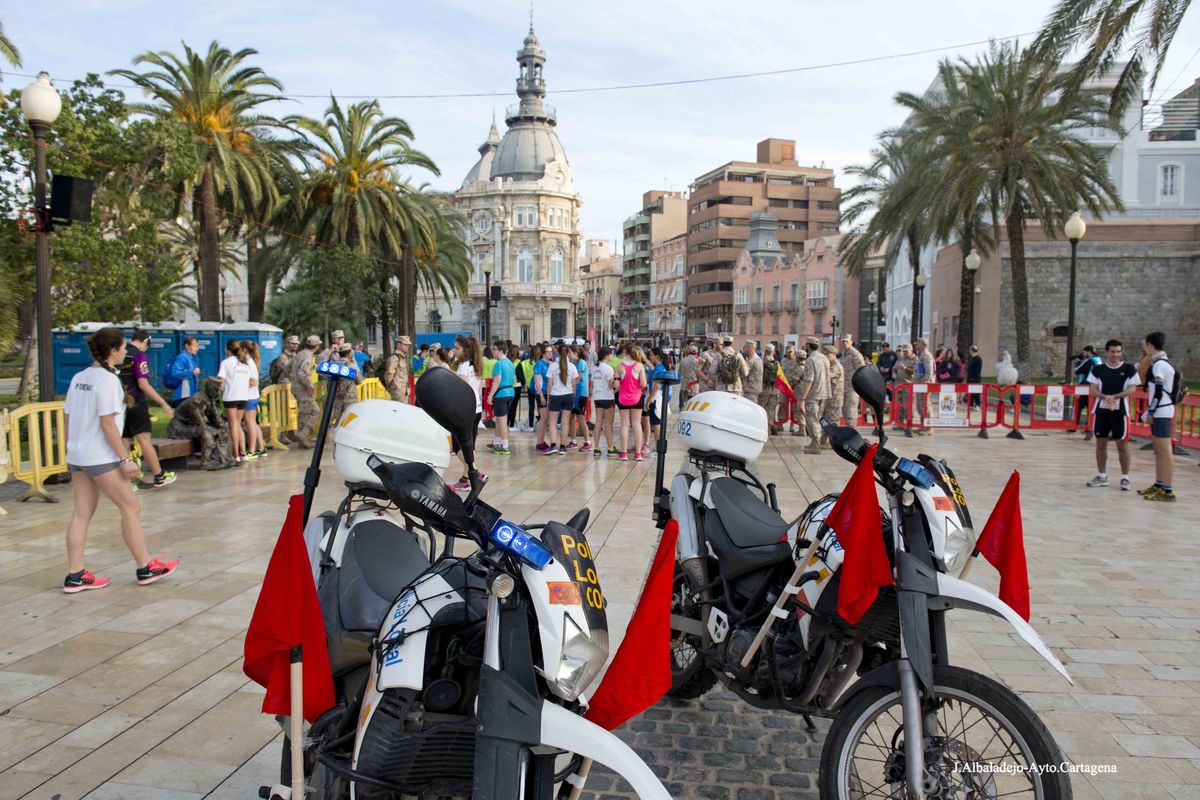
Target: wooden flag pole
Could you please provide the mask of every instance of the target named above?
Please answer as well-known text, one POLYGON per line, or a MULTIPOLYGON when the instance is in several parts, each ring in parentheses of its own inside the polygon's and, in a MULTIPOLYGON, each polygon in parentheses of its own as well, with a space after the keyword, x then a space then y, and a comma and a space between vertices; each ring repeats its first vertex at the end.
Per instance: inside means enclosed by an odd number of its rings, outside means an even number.
POLYGON ((303 758, 303 680, 302 645, 298 644, 290 650, 290 714, 291 770, 291 796, 293 800, 305 800, 303 758))
POLYGON ((580 766, 574 774, 566 779, 572 786, 568 800, 580 800, 581 795, 587 780, 593 760, 593 759, 586 757, 581 760, 580 766))

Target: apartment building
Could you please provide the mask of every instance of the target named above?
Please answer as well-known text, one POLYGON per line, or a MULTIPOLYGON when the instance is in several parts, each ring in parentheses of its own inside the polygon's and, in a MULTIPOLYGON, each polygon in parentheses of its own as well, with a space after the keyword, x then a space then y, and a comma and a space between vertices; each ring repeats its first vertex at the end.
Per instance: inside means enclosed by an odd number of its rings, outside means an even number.
POLYGON ((606 240, 589 239, 585 244, 585 255, 581 263, 582 302, 577 310, 576 330, 583 331, 595 330, 601 341, 610 341, 613 337, 612 330, 619 304, 621 272, 621 260, 606 240))
POLYGON ((661 344, 680 344, 685 336, 686 304, 686 233, 681 233, 674 237, 651 244, 651 300, 649 312, 649 325, 654 342, 661 344))
POLYGON ((623 247, 619 321, 626 336, 645 336, 650 334, 649 313, 651 302, 651 279, 650 272, 651 248, 654 243, 686 233, 687 197, 683 192, 652 190, 643 194, 641 210, 625 220, 623 225, 624 243, 623 247))
POLYGON ((704 335, 732 331, 734 268, 750 237, 750 217, 757 212, 769 211, 776 216, 777 238, 784 256, 802 255, 804 240, 838 233, 838 190, 834 185, 834 170, 797 164, 794 140, 771 138, 758 142, 755 162, 730 161, 698 177, 690 187, 687 222, 687 334, 704 335))

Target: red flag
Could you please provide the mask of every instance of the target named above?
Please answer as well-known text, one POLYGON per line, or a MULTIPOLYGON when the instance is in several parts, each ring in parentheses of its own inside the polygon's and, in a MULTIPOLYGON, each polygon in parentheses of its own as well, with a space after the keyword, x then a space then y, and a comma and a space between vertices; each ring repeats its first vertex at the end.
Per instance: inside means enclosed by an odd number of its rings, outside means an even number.
POLYGON ((665 528, 641 595, 623 640, 599 687, 593 695, 585 718, 608 730, 612 730, 656 703, 671 686, 670 612, 678 523, 672 519, 665 528))
POLYGON ((873 467, 876 445, 871 444, 826 519, 826 523, 836 532, 843 551, 837 607, 840 615, 851 624, 856 624, 875 601, 879 588, 894 584, 891 570, 884 547, 880 511, 876 496, 873 467))
POLYGON ((976 548, 998 571, 1001 577, 999 597, 1024 619, 1028 621, 1030 617, 1030 597, 1026 557, 1023 542, 1023 529, 1019 497, 1019 473, 1014 470, 1003 492, 981 533, 976 548))
POLYGON ((243 671, 250 678, 267 689, 262 708, 265 714, 290 715, 290 650, 297 645, 302 645, 303 667, 303 716, 310 722, 315 722, 319 715, 334 705, 335 700, 323 621, 302 529, 302 495, 293 495, 290 499, 288 513, 267 567, 257 603, 245 637, 243 671))
POLYGON ((788 381, 782 369, 781 365, 777 365, 777 369, 775 379, 775 387, 792 403, 798 402, 796 394, 788 381))

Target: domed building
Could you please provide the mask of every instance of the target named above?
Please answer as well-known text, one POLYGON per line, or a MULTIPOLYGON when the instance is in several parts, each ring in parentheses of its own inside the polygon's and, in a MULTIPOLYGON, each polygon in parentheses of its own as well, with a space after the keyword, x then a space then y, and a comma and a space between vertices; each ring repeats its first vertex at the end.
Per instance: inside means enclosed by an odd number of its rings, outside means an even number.
POLYGON ((580 239, 578 212, 581 202, 574 186, 570 165, 555 129, 557 122, 554 109, 544 103, 546 89, 543 72, 546 57, 531 26, 516 59, 520 67, 516 85, 519 103, 506 109, 506 131, 501 138, 494 120, 486 140, 479 148, 479 157, 456 194, 456 204, 468 221, 467 241, 475 267, 466 299, 449 305, 431 298, 418 308, 418 332, 434 333, 467 330, 482 339, 485 334, 485 287, 499 288, 499 297, 492 302, 490 338, 510 339, 520 345, 574 335, 575 307, 582 299, 578 257, 580 239))

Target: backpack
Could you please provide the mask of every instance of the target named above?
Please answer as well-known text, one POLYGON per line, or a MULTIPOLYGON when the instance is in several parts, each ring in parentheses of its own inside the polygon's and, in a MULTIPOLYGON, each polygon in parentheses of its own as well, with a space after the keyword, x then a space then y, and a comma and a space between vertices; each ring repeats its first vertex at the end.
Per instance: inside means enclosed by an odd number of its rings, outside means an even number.
POLYGON ((166 389, 177 390, 182 384, 183 380, 181 376, 175 374, 175 368, 179 353, 169 359, 164 369, 164 373, 162 377, 162 384, 166 389))
MULTIPOLYGON (((1168 359, 1164 358, 1159 360, 1171 366, 1175 374, 1174 385, 1168 393, 1164 387, 1164 393, 1169 401, 1169 404, 1176 405, 1182 402, 1186 393, 1185 388, 1185 380, 1181 371, 1172 363, 1168 359)), ((1152 374, 1152 363, 1151 365, 1151 376, 1152 374)))
MULTIPOLYGON (((279 356, 272 361, 269 367, 269 379, 272 384, 279 384, 284 378, 283 356, 279 356)), ((170 369, 170 365, 168 365, 168 373, 170 369)))
POLYGON ((381 358, 377 364, 375 365, 373 373, 375 378, 379 379, 381 383, 384 382, 388 368, 389 361, 393 357, 391 356, 381 358))
POLYGON ((739 359, 736 353, 732 353, 722 355, 717 374, 719 382, 727 386, 736 384, 741 377, 739 359))

